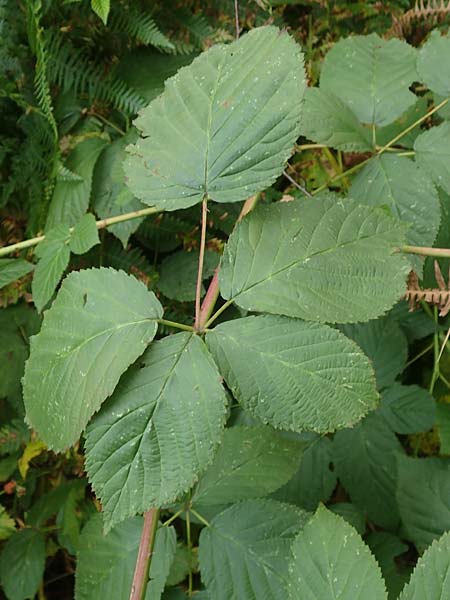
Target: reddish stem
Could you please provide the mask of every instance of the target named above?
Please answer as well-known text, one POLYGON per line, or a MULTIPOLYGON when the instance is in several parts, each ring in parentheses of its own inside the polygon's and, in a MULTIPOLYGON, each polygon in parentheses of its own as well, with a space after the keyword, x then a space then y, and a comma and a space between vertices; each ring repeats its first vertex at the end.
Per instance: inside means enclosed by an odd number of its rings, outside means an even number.
POLYGON ((201 234, 199 258, 195 302, 195 319, 194 328, 198 331, 200 327, 201 299, 201 294, 203 274, 203 267, 205 251, 206 237, 207 213, 207 198, 205 197, 202 203, 202 213, 201 234))
POLYGON ((137 559, 129 600, 144 600, 148 583, 150 566, 156 532, 158 523, 159 509, 153 508, 144 513, 144 522, 137 559))

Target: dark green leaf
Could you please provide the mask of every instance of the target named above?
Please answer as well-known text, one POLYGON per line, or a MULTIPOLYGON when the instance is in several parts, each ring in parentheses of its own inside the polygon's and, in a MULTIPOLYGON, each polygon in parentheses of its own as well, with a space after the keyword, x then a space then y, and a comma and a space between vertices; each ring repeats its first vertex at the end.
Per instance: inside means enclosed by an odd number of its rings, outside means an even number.
POLYGON ((426 390, 415 385, 406 386, 397 383, 383 391, 380 413, 395 433, 406 434, 423 432, 429 430, 433 425, 435 420, 436 406, 435 398, 426 390))
POLYGON ((4 287, 10 283, 22 277, 34 269, 34 265, 24 260, 20 259, 0 259, 0 289, 4 287))
MULTIPOLYGON (((181 251, 171 255, 162 261, 158 288, 166 297, 177 300, 182 302, 195 300, 196 290, 196 277, 198 269, 199 257, 199 251, 188 252, 181 251)), ((219 262, 219 254, 206 250, 204 258, 203 279, 210 278, 219 262)), ((202 285, 202 295, 206 292, 202 285)))
POLYGON ((40 532, 30 529, 22 529, 11 536, 4 547, 0 556, 0 581, 8 600, 26 600, 34 597, 37 592, 44 573, 45 561, 45 538, 40 532))

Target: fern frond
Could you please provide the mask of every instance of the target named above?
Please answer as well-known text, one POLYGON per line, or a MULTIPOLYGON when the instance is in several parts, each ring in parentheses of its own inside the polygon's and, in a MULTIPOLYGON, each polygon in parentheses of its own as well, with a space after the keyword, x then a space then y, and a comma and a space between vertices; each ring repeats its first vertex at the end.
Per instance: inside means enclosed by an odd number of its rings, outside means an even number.
POLYGON ((450 15, 450 0, 420 0, 416 0, 414 8, 410 9, 402 15, 398 17, 393 16, 392 21, 392 25, 386 34, 386 37, 395 37, 404 38, 410 30, 414 21, 427 21, 427 25, 431 28, 441 19, 450 15))
POLYGON ((135 113, 147 103, 136 91, 128 87, 125 82, 111 75, 105 76, 102 67, 90 61, 83 53, 72 46, 69 41, 64 40, 62 36, 53 34, 49 42, 50 53, 49 70, 51 82, 57 85, 64 91, 71 90, 76 94, 86 94, 91 103, 97 101, 110 103, 117 108, 128 113, 135 113))
POLYGON ((112 12, 110 22, 110 29, 126 33, 132 38, 145 45, 150 45, 163 50, 172 51, 176 48, 164 33, 162 33, 155 21, 149 15, 133 6, 130 6, 127 10, 121 9, 117 9, 112 12))

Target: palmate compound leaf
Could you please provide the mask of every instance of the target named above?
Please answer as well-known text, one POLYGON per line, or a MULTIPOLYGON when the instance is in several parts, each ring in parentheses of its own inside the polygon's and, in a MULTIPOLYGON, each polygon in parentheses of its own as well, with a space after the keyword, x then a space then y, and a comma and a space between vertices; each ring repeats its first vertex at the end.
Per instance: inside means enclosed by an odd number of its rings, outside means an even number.
POLYGON ((434 541, 419 560, 409 582, 403 590, 398 599, 399 600, 442 600, 450 598, 450 532, 446 532, 439 540, 434 541))
MULTIPOLYGON (((121 600, 129 597, 138 550, 143 523, 143 518, 135 517, 120 524, 107 534, 104 533, 102 515, 96 514, 88 521, 81 534, 77 557, 77 562, 75 592, 75 600, 121 600)), ((176 550, 176 534, 173 527, 161 527, 157 529, 149 576, 150 580, 147 589, 145 600, 160 600, 176 550)))
POLYGON ((201 531, 199 546, 199 556, 201 575, 211 598, 215 600, 286 600, 288 581, 288 566, 291 555, 290 547, 295 536, 308 520, 310 514, 291 505, 265 499, 263 500, 250 500, 235 504, 218 515, 211 521, 210 526, 201 531))
POLYGON ((110 526, 129 516, 148 510, 152 506, 161 506, 175 501, 177 497, 189 489, 212 460, 215 449, 220 441, 225 421, 227 400, 217 369, 204 343, 198 336, 187 333, 180 333, 155 342, 141 358, 138 364, 124 376, 114 394, 88 427, 86 443, 86 468, 96 494, 102 501, 106 525, 110 526))
POLYGON ((205 195, 218 202, 235 202, 246 199, 254 193, 268 187, 280 174, 298 136, 305 77, 300 49, 288 34, 273 27, 261 27, 253 30, 231 44, 214 46, 166 82, 165 91, 142 111, 135 124, 141 130, 143 137, 129 149, 130 155, 124 166, 130 190, 146 203, 167 210, 186 208, 200 202, 205 195))
POLYGON ((142 283, 121 271, 102 268, 71 273, 65 280, 52 306, 45 314, 42 328, 39 334, 31 339, 31 353, 26 365, 24 379, 24 398, 27 421, 39 434, 48 447, 57 451, 63 450, 75 442, 91 417, 100 407, 102 403, 113 391, 121 375, 131 363, 135 361, 154 337, 157 327, 157 319, 162 316, 162 307, 153 293, 148 291, 142 283))
POLYGON ((222 259, 220 274, 220 290, 224 299, 231 299, 240 307, 248 310, 261 311, 323 322, 358 322, 377 317, 392 306, 404 293, 406 276, 410 268, 405 258, 393 254, 394 248, 404 243, 404 226, 381 210, 359 205, 349 199, 344 199, 328 194, 309 200, 298 200, 258 207, 239 223, 230 237, 222 259))
POLYGON ((245 409, 264 422, 279 428, 297 431, 309 430, 324 433, 353 425, 377 405, 378 399, 373 370, 368 359, 356 345, 337 330, 326 325, 306 322, 278 316, 264 315, 243 318, 223 323, 207 334, 207 342, 223 376, 233 394, 245 409))
POLYGON ((292 547, 294 557, 290 566, 289 600, 387 600, 387 594, 379 566, 370 551, 354 528, 341 517, 320 506, 314 516, 297 536, 292 547))
POLYGON ((396 39, 384 40, 374 33, 366 36, 354 36, 338 41, 325 57, 320 78, 320 88, 335 94, 353 111, 361 122, 381 126, 387 125, 399 117, 412 105, 416 102, 416 97, 409 89, 410 85, 418 79, 416 68, 416 49, 402 41, 396 39))

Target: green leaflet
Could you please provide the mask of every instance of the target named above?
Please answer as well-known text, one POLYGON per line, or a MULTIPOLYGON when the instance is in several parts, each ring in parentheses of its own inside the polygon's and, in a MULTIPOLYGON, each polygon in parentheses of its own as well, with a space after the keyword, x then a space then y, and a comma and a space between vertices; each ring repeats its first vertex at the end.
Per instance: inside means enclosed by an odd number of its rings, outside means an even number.
MULTIPOLYGON (((428 109, 428 101, 426 96, 417 99, 415 104, 413 105, 391 124, 381 128, 376 128, 375 133, 376 141, 379 146, 383 146, 389 143, 395 137, 401 133, 419 119, 425 115, 428 109)), ((413 149, 415 139, 421 132, 420 127, 414 127, 407 133, 402 135, 398 143, 402 147, 413 149)))
POLYGON ((408 353, 407 339, 399 326, 392 317, 387 316, 361 324, 344 325, 340 329, 346 336, 355 341, 371 361, 374 369, 378 390, 382 389, 392 384, 397 376, 402 372, 406 364, 408 353))
POLYGON ((58 225, 47 233, 45 239, 36 246, 35 254, 39 261, 35 269, 32 284, 33 302, 40 313, 50 300, 63 274, 69 263, 70 255, 69 241, 70 239, 70 231, 68 226, 62 225, 58 225))
POLYGON ((25 527, 13 534, 6 543, 0 556, 0 582, 8 600, 26 600, 34 597, 37 592, 44 573, 46 555, 45 548, 45 539, 42 533, 25 527))
POLYGON ((294 558, 289 569, 290 575, 289 600, 387 600, 385 585, 375 559, 356 531, 343 519, 321 506, 313 517, 298 535, 293 544, 293 552, 294 558))
POLYGON ((91 5, 92 9, 100 18, 103 22, 104 25, 106 25, 110 9, 110 0, 91 0, 91 5))
POLYGON ((192 502, 195 508, 197 504, 205 505, 221 505, 251 498, 266 496, 287 482, 294 474, 298 467, 302 454, 303 444, 284 437, 267 427, 233 427, 225 430, 222 443, 215 455, 212 463, 204 474, 200 478, 192 496, 192 502))
MULTIPOLYGON (((82 531, 77 559, 75 594, 75 600, 103 600, 124 599, 129 597, 141 534, 143 522, 142 517, 135 517, 120 524, 107 534, 104 534, 102 516, 98 514, 91 518, 82 531)), ((146 600, 160 600, 176 550, 176 534, 173 527, 159 527, 157 531, 149 576, 150 580, 147 589, 146 600)))
MULTIPOLYGON (((420 246, 432 246, 438 231, 440 220, 440 206, 438 193, 429 175, 408 158, 384 154, 379 157, 375 157, 357 174, 348 194, 358 202, 372 206, 386 206, 392 215, 410 225, 406 235, 409 244, 420 246)), ((423 260, 413 256, 411 261, 419 275, 422 268, 423 260)))
POLYGON ((243 407, 264 422, 276 427, 300 432, 308 430, 324 433, 352 425, 377 406, 378 396, 375 387, 372 368, 368 360, 356 346, 336 330, 324 325, 268 315, 234 320, 220 325, 207 334, 207 342, 223 376, 233 394, 243 407))
POLYGON ((377 413, 369 415, 354 428, 338 431, 334 437, 332 457, 336 472, 341 482, 349 494, 353 503, 368 514, 369 519, 377 524, 387 528, 393 528, 398 525, 399 517, 395 494, 397 482, 397 469, 396 454, 402 452, 402 447, 394 434, 381 417, 377 413))
POLYGON ((332 458, 332 441, 327 437, 314 434, 315 438, 303 454, 299 469, 288 483, 273 494, 273 498, 296 505, 310 511, 315 511, 320 502, 328 502, 336 486, 337 478, 335 471, 330 469, 332 458))
POLYGON ((384 40, 374 33, 366 36, 355 36, 339 40, 327 54, 324 60, 320 80, 320 88, 337 96, 353 111, 361 122, 381 126, 390 124, 416 102, 416 96, 407 88, 418 79, 416 69, 416 50, 404 42, 396 39, 384 40))
POLYGON ((248 500, 234 505, 215 517, 211 522, 209 527, 202 530, 199 545, 199 558, 202 579, 206 585, 210 597, 216 600, 228 600, 232 598, 250 600, 286 600, 288 580, 288 563, 290 556, 290 548, 293 538, 307 521, 309 514, 295 507, 270 500, 248 500))
POLYGON ((306 89, 304 106, 302 115, 301 134, 313 141, 334 148, 346 151, 361 152, 373 150, 370 130, 363 127, 349 107, 330 91, 326 91, 322 89, 312 87, 306 89))
MULTIPOLYGON (((127 144, 136 140, 137 134, 136 129, 131 129, 129 133, 106 146, 100 155, 95 165, 92 183, 92 199, 93 209, 99 217, 103 219, 135 211, 144 207, 141 201, 135 198, 125 183, 125 176, 123 170, 123 161, 126 155, 125 148, 127 144)), ((127 221, 108 227, 108 231, 119 238, 125 248, 131 235, 136 231, 144 219, 140 218, 127 221)))
POLYGON ((214 451, 221 439, 226 413, 227 399, 216 367, 204 343, 198 336, 187 333, 179 333, 154 343, 135 366, 125 375, 115 393, 88 427, 86 445, 86 468, 96 494, 102 501, 107 527, 128 517, 156 506, 172 503, 190 488, 212 460, 214 451))
POLYGON ((30 272, 34 269, 34 265, 22 259, 0 259, 0 289, 4 287, 10 283, 20 278, 30 272))
POLYGON ((144 136, 129 149, 130 155, 124 166, 130 190, 147 204, 167 210, 186 208, 200 202, 204 196, 219 202, 238 202, 269 186, 279 176, 298 136, 302 97, 305 89, 305 77, 301 50, 288 35, 274 27, 261 27, 253 30, 230 45, 215 45, 166 82, 164 93, 152 102, 135 122, 144 136))
POLYGON ((343 200, 331 195, 322 195, 311 202, 301 200, 258 207, 238 224, 230 237, 222 259, 220 274, 220 290, 224 299, 233 299, 238 306, 247 310, 262 311, 324 322, 352 322, 369 320, 378 316, 391 307, 404 293, 406 276, 409 269, 406 259, 392 253, 394 247, 403 245, 404 227, 382 211, 358 205, 353 200, 343 200))
POLYGON ((133 277, 111 269, 91 269, 72 273, 65 279, 51 308, 46 312, 40 333, 31 339, 31 352, 25 368, 24 385, 24 398, 28 423, 37 430, 42 440, 51 448, 58 451, 66 448, 76 441, 92 415, 113 391, 122 373, 144 350, 156 333, 157 321, 162 315, 162 308, 155 296, 133 277))
POLYGON ((39 259, 32 282, 33 302, 40 313, 50 300, 61 278, 69 263, 71 251, 77 254, 82 254, 86 252, 93 246, 99 242, 95 219, 92 214, 85 214, 72 230, 66 225, 58 225, 46 233, 45 239, 36 246, 35 254, 39 259))
POLYGON ((403 590, 398 599, 399 600, 443 600, 450 597, 450 578, 449 574, 450 566, 450 532, 446 532, 439 540, 433 542, 433 543, 419 559, 415 569, 412 574, 410 581, 403 590))
POLYGON ((384 390, 382 394, 382 400, 379 412, 395 433, 404 434, 409 434, 423 432, 432 428, 435 421, 436 411, 436 403, 434 397, 425 389, 415 385, 402 385, 395 382, 392 386, 384 390))
POLYGON ((421 79, 433 92, 442 96, 450 96, 450 37, 446 36, 442 36, 440 31, 437 29, 432 31, 430 37, 420 50, 418 55, 417 64, 417 69, 421 79))
POLYGON ((363 537, 366 529, 366 519, 364 513, 353 504, 348 502, 341 502, 339 503, 331 504, 328 508, 334 513, 340 516, 356 530, 363 537))
POLYGON ((400 569, 395 559, 400 555, 408 551, 409 547, 397 536, 391 533, 384 531, 373 531, 366 537, 366 542, 374 555, 381 569, 387 587, 389 600, 397 600, 400 592, 409 578, 411 568, 403 565, 400 569))
POLYGON ((98 157, 107 143, 107 139, 97 136, 95 137, 87 137, 78 143, 71 152, 66 161, 66 167, 75 174, 82 178, 74 181, 58 180, 55 186, 46 222, 46 232, 59 225, 74 226, 88 210, 90 200, 93 171, 98 157))
POLYGON ((13 535, 16 531, 14 519, 10 517, 10 516, 4 507, 0 505, 0 541, 4 541, 13 535))
POLYGON ((449 459, 433 458, 423 459, 398 455, 398 468, 396 496, 402 524, 402 530, 405 538, 414 542, 419 551, 423 550, 446 531, 450 529, 450 506, 448 500, 450 493, 450 463, 449 459))
POLYGON ((444 189, 448 195, 450 192, 450 173, 448 167, 450 160, 450 122, 445 122, 440 125, 432 128, 422 133, 416 138, 414 146, 415 154, 415 159, 431 177, 436 185, 444 189))
POLYGON ((92 214, 85 214, 78 223, 74 227, 70 239, 69 244, 71 252, 78 254, 84 254, 94 246, 100 242, 97 228, 95 218, 92 214))

